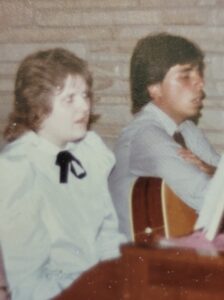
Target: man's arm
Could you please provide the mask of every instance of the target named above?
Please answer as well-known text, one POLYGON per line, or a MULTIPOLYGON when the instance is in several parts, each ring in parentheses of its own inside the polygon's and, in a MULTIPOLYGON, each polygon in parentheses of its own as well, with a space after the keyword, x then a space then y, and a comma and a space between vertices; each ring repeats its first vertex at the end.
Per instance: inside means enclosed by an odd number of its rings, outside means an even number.
POLYGON ((203 198, 209 181, 211 177, 208 173, 201 170, 198 165, 191 163, 182 157, 179 152, 181 148, 167 133, 165 130, 155 126, 147 126, 137 133, 131 145, 130 170, 135 176, 154 176, 163 178, 165 181, 174 191, 180 198, 190 206, 199 211, 203 202, 203 198))
POLYGON ((178 150, 180 151, 178 152, 181 157, 190 163, 194 164, 196 166, 203 172, 211 176, 213 176, 216 170, 216 167, 207 163, 201 159, 190 150, 182 148, 182 149, 178 150))

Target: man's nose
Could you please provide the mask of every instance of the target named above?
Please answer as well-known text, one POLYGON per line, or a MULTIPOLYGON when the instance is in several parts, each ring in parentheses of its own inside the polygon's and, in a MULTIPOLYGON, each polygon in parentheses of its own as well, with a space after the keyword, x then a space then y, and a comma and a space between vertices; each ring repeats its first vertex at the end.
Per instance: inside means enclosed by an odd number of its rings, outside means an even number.
POLYGON ((205 84, 204 79, 204 77, 203 76, 199 74, 195 74, 194 84, 199 90, 203 89, 205 84))

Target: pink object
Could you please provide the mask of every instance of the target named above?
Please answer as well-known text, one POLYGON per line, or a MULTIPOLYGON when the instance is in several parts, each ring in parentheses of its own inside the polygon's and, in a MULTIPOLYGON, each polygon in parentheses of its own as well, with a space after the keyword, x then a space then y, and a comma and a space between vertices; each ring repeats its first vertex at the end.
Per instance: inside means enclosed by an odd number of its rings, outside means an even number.
POLYGON ((195 232, 189 235, 178 238, 168 238, 170 239, 163 238, 159 240, 159 245, 169 247, 176 247, 189 248, 197 250, 205 250, 206 252, 215 253, 218 251, 224 251, 224 234, 219 234, 212 240, 214 241, 210 241, 205 238, 205 233, 202 231, 195 231, 195 232))

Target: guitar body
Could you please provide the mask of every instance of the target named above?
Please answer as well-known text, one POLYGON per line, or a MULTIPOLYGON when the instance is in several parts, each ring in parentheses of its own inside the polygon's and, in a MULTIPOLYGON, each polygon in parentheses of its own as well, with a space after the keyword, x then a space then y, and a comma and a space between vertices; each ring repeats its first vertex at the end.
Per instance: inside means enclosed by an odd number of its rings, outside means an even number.
POLYGON ((147 242, 147 236, 150 236, 150 232, 152 232, 152 236, 156 237, 159 236, 165 236, 165 238, 182 236, 190 233, 193 231, 193 227, 197 217, 197 215, 193 209, 188 206, 166 185, 162 179, 153 177, 140 177, 135 182, 132 190, 131 199, 131 212, 132 216, 133 238, 136 242, 144 243, 147 242))

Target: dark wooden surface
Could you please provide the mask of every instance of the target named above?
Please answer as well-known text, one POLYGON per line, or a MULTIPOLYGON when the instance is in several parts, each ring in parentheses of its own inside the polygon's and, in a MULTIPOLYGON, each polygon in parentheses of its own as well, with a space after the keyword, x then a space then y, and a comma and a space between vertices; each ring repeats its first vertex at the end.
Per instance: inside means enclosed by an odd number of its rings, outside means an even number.
POLYGON ((114 259, 114 260, 103 262, 92 268, 86 272, 67 289, 60 295, 53 300, 117 300, 121 300, 125 299, 123 296, 124 289, 123 289, 125 277, 123 276, 124 272, 123 259, 114 259))
POLYGON ((193 250, 181 249, 164 249, 156 246, 152 247, 143 247, 131 245, 127 245, 122 248, 122 258, 108 262, 101 263, 87 272, 67 290, 54 300, 68 300, 72 299, 79 300, 152 300, 156 299, 161 300, 224 300, 224 295, 223 283, 224 275, 224 257, 221 253, 216 256, 212 256, 208 253, 203 255, 193 250))
POLYGON ((157 247, 153 248, 134 247, 123 247, 123 254, 124 264, 126 267, 126 272, 128 280, 125 286, 126 299, 133 300, 157 299, 160 300, 168 299, 173 300, 219 300, 224 299, 223 278, 224 280, 224 257, 221 253, 217 256, 212 256, 208 253, 203 255, 193 250, 181 249, 163 249, 157 247), (132 266, 131 271, 128 267, 132 266))

